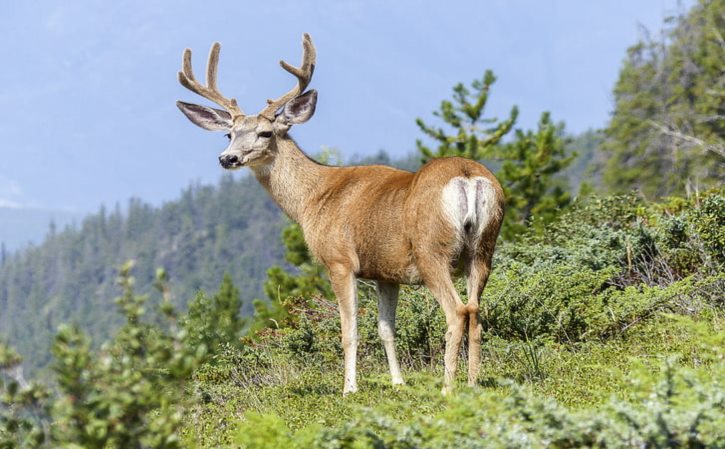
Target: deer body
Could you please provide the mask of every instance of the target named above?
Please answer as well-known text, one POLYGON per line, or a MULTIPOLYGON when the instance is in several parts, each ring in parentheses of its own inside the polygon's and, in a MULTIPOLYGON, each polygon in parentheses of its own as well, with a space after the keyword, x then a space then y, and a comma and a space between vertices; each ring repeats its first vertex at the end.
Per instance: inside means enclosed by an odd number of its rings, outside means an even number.
POLYGON ((299 69, 282 62, 283 67, 298 77, 300 85, 255 116, 244 116, 233 101, 222 97, 215 85, 217 46, 212 48, 207 77, 208 87, 198 85, 191 74, 190 55, 185 53, 184 70, 179 76, 182 84, 225 107, 225 111, 179 102, 180 109, 195 123, 207 129, 229 131, 230 145, 219 158, 225 168, 250 167, 258 180, 287 215, 302 226, 305 239, 313 255, 327 268, 340 310, 345 367, 344 393, 356 392, 357 308, 357 277, 376 281, 379 298, 379 333, 385 348, 394 385, 403 383, 394 347, 395 314, 399 284, 425 284, 444 310, 448 327, 446 338, 444 392, 452 388, 461 341, 467 323, 469 342, 469 384, 475 383, 480 363, 480 330, 478 302, 490 272, 493 250, 503 216, 503 192, 495 177, 482 164, 462 158, 434 159, 415 173, 384 166, 332 167, 319 164, 308 157, 286 133, 291 125, 304 122, 314 114, 316 91, 303 93, 314 68, 314 51, 309 36, 305 35, 303 64, 299 69), (462 303, 453 284, 452 274, 465 273, 468 281, 468 304, 462 303))

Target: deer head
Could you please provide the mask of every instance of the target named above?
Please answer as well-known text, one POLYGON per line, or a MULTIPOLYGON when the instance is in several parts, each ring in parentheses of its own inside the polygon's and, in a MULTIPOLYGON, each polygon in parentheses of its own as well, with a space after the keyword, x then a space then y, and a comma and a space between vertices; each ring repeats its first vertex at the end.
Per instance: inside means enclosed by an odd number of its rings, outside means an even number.
POLYGON ((303 36, 303 54, 301 67, 295 67, 283 61, 279 61, 282 68, 297 78, 297 85, 279 98, 267 100, 267 106, 256 115, 245 115, 239 107, 235 99, 225 97, 218 89, 216 79, 220 47, 218 42, 212 45, 207 65, 206 85, 200 84, 194 77, 191 64, 191 49, 186 49, 183 55, 182 70, 178 74, 179 82, 188 89, 224 108, 223 110, 200 105, 177 101, 177 107, 195 124, 209 131, 224 131, 230 143, 218 158, 224 169, 235 169, 244 166, 253 166, 267 163, 275 157, 277 139, 284 138, 292 125, 306 122, 314 114, 318 93, 314 90, 305 91, 314 72, 316 53, 310 37, 306 32, 303 36))

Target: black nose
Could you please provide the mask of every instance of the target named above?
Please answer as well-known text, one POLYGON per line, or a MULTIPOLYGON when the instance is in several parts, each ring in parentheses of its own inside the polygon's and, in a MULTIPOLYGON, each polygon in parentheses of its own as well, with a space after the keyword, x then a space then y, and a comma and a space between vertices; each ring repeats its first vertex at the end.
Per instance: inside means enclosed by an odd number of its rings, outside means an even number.
POLYGON ((238 163, 239 161, 238 157, 235 155, 221 155, 223 156, 219 156, 219 161, 222 166, 222 167, 227 168, 238 163))

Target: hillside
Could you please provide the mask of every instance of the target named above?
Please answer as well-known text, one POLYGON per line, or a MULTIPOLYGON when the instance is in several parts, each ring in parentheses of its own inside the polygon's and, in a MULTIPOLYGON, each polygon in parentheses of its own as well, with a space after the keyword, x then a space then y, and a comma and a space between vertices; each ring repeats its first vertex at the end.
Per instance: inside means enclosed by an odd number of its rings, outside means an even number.
MULTIPOLYGON (((105 449, 126 448, 175 449, 334 448, 338 449, 541 448, 725 448, 725 194, 723 168, 722 60, 725 0, 698 0, 689 12, 667 18, 658 39, 647 37, 629 49, 614 90, 614 111, 607 127, 570 137, 549 112, 542 112, 536 129, 517 129, 517 106, 504 121, 486 115, 485 108, 495 77, 491 70, 468 86, 460 82, 429 120, 416 120, 427 141, 418 141, 419 153, 399 162, 409 168, 434 157, 460 156, 489 161, 506 194, 506 217, 493 254, 493 270, 481 298, 481 369, 477 378, 466 379, 469 345, 462 344, 454 392, 441 395, 447 325, 439 303, 426 287, 401 285, 394 342, 406 384, 393 386, 380 336, 378 302, 373 281, 358 281, 357 393, 344 395, 340 313, 323 267, 313 260, 299 225, 290 225, 253 179, 224 176, 218 186, 191 186, 177 200, 156 208, 132 199, 126 212, 101 210, 83 221, 77 229, 51 230, 44 244, 15 253, 0 265, 0 449, 105 449), (21 369, 24 358, 40 383, 26 382, 21 369)), ((385 152, 356 162, 395 164, 385 152)), ((361 243, 358 254, 371 260, 376 253, 361 243)), ((327 164, 342 161, 332 149, 323 155, 327 164)), ((454 286, 465 299, 465 279, 454 286)), ((348 217, 343 206, 327 210, 348 217)), ((435 230, 428 238, 450 238, 435 230)), ((317 238, 314 244, 338 244, 317 238)))
POLYGON ((124 214, 118 208, 109 212, 104 208, 82 220, 78 227, 49 234, 45 242, 10 256, 0 268, 0 333, 24 354, 30 371, 45 366, 50 358, 48 347, 60 323, 76 323, 98 342, 109 337, 120 320, 113 313, 113 299, 121 292, 116 285, 117 269, 125 260, 134 259, 138 268, 137 291, 144 293, 151 291, 155 269, 163 266, 171 278, 174 303, 184 306, 200 290, 211 291, 217 287, 225 273, 229 273, 247 300, 243 306, 243 313, 251 312, 251 300, 262 296, 262 284, 268 267, 282 263, 281 231, 285 223, 282 213, 253 178, 224 176, 217 186, 193 185, 182 192, 179 199, 155 208, 136 199, 130 201, 124 214))
POLYGON ((451 398, 440 397, 445 320, 438 304, 426 289, 407 287, 401 291, 396 344, 407 386, 391 387, 385 356, 377 334, 377 302, 373 289, 361 284, 359 365, 360 391, 348 398, 341 395, 343 368, 338 316, 333 302, 319 297, 300 297, 288 301, 289 318, 277 328, 263 329, 240 344, 227 346, 194 374, 190 396, 200 400, 183 423, 184 446, 198 448, 230 447, 261 448, 437 448, 722 447, 725 437, 723 294, 725 287, 725 192, 719 191, 691 200, 675 199, 654 205, 631 196, 587 199, 576 203, 541 235, 529 231, 520 242, 501 242, 495 258, 492 278, 483 295, 481 317, 484 324, 483 367, 475 388, 465 387, 465 367, 459 368, 458 394, 451 398))
MULTIPOLYGON (((495 269, 482 298, 483 343, 481 372, 473 388, 465 385, 465 363, 459 369, 454 394, 441 397, 445 318, 427 289, 404 287, 398 310, 396 346, 407 386, 392 387, 377 329, 377 300, 369 284, 360 282, 360 344, 358 352, 360 391, 348 396, 341 395, 343 366, 338 314, 334 302, 319 296, 292 297, 279 304, 284 310, 273 323, 261 316, 244 330, 238 312, 240 294, 227 279, 215 295, 195 298, 186 315, 172 309, 158 294, 149 299, 134 292, 133 276, 145 275, 127 265, 121 272, 123 291, 116 308, 123 327, 101 350, 94 350, 83 331, 65 326, 56 336, 53 347, 57 391, 38 385, 21 386, 6 373, 20 360, 16 353, 0 342, 0 392, 7 407, 0 407, 0 445, 15 449, 140 447, 160 449, 201 448, 335 448, 339 449, 488 448, 722 448, 725 444, 725 334, 724 330, 725 192, 719 189, 691 199, 675 198, 653 204, 632 195, 578 200, 542 233, 531 229, 517 242, 501 242, 495 257, 495 269), (149 316, 158 305, 161 316, 149 316)), ((164 275, 157 278, 164 293, 164 275)))

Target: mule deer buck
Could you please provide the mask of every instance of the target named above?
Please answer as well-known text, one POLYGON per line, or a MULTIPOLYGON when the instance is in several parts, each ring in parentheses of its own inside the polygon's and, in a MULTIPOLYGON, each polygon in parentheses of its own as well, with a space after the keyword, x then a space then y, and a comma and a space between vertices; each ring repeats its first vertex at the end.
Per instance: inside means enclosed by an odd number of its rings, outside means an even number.
POLYGON ((314 256, 326 267, 339 306, 344 354, 344 393, 356 392, 357 310, 357 278, 376 280, 379 306, 378 330, 386 352, 393 384, 403 384, 394 344, 395 321, 399 284, 423 284, 428 287, 444 311, 447 324, 444 360, 445 364, 443 392, 452 391, 463 332, 468 329, 468 383, 475 384, 480 363, 481 326, 479 320, 479 300, 490 273, 492 256, 503 216, 503 192, 494 175, 483 165, 467 159, 455 157, 432 160, 415 173, 384 166, 331 167, 320 164, 308 157, 288 134, 290 126, 307 122, 315 112, 317 91, 307 89, 314 71, 316 53, 309 34, 303 36, 303 59, 299 68, 280 60, 281 67, 297 78, 296 86, 280 97, 271 101, 256 115, 243 114, 235 99, 226 97, 218 90, 216 78, 220 46, 217 42, 212 46, 208 61, 205 86, 196 80, 192 71, 190 49, 185 50, 179 80, 183 86, 220 106, 223 110, 178 101, 177 106, 195 124, 207 130, 225 132, 231 142, 218 158, 224 169, 249 167, 259 181, 288 216, 302 226, 305 240, 314 256), (464 305, 457 293, 451 276, 466 274, 468 302, 464 305))

